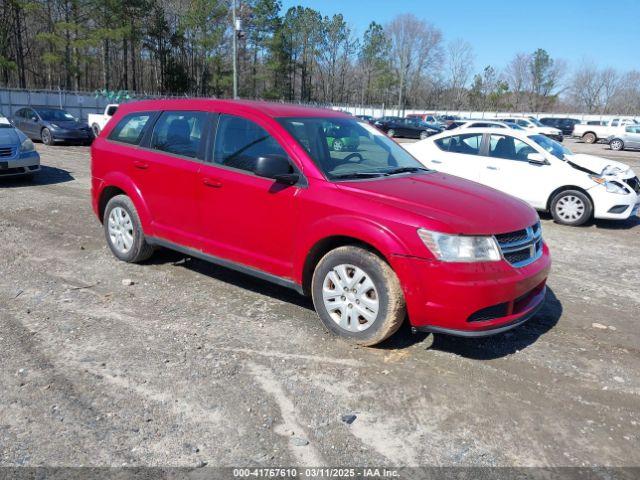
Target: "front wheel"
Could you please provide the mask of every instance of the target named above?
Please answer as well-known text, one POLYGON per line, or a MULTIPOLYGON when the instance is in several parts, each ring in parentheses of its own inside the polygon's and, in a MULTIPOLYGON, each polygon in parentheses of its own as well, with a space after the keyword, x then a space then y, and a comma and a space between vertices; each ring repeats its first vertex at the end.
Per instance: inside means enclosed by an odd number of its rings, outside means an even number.
POLYGON ((423 140, 429 137, 429 135, 427 131, 423 131, 421 132, 420 133, 420 139, 423 140))
POLYGON ((620 151, 624 149, 624 144, 622 140, 618 139, 613 139, 610 143, 610 148, 615 151, 620 151))
POLYGON ((335 139, 333 143, 333 150, 336 151, 340 151, 344 150, 344 145, 342 141, 338 139, 335 139))
POLYGON ((146 242, 138 214, 133 203, 129 197, 125 195, 117 195, 110 199, 105 208, 103 220, 103 224, 107 243, 113 254, 120 260, 131 263, 136 263, 141 262, 149 258, 153 252, 153 247, 146 242))
POLYGON ((97 138, 99 135, 101 131, 100 127, 99 125, 94 123, 91 127, 95 138, 97 138))
POLYGON ((551 203, 551 214, 556 222, 564 225, 577 226, 582 225, 590 219, 593 211, 593 206, 590 199, 582 192, 575 190, 566 190, 557 194, 553 199, 551 203))
POLYGON ((48 146, 52 145, 54 142, 53 137, 49 129, 47 128, 43 128, 41 132, 41 139, 43 143, 44 144, 48 146))
POLYGON ((356 344, 367 346, 378 344, 396 332, 404 320, 406 313, 404 296, 398 279, 395 273, 387 263, 375 254, 362 248, 353 246, 343 246, 335 249, 326 254, 317 265, 313 274, 311 290, 315 309, 324 325, 333 333, 356 344))
POLYGON ((388 129, 387 135, 392 138, 396 136, 396 134, 395 130, 391 129, 389 131, 388 129))

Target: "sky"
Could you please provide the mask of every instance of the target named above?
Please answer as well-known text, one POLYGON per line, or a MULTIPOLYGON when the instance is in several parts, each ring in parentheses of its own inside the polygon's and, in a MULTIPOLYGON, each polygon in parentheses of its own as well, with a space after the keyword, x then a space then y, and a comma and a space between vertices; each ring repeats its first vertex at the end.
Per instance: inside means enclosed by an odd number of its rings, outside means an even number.
POLYGON ((357 36, 361 36, 371 21, 383 24, 400 13, 411 13, 437 26, 443 33, 445 43, 458 38, 468 41, 473 47, 475 55, 475 71, 479 71, 489 64, 501 70, 517 52, 530 53, 542 47, 554 58, 564 59, 570 68, 575 68, 586 62, 591 62, 601 67, 613 67, 620 71, 640 69, 640 0, 475 0, 282 0, 284 14, 290 6, 303 5, 317 10, 324 15, 342 14, 357 36))

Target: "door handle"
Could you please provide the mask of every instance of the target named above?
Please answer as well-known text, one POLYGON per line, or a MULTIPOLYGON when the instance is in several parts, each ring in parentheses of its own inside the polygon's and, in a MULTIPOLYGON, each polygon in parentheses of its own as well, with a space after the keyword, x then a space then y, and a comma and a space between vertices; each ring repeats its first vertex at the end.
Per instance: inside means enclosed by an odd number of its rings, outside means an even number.
POLYGON ((487 166, 486 168, 490 170, 498 170, 498 168, 494 166, 487 166))
POLYGON ((436 160, 431 160, 431 163, 440 164, 442 164, 442 161, 436 160))
POLYGON ((140 169, 144 170, 148 168, 148 163, 140 161, 134 161, 134 167, 140 169))
POLYGON ((205 177, 203 180, 204 185, 208 187, 215 188, 220 188, 222 187, 222 183, 218 180, 205 177))

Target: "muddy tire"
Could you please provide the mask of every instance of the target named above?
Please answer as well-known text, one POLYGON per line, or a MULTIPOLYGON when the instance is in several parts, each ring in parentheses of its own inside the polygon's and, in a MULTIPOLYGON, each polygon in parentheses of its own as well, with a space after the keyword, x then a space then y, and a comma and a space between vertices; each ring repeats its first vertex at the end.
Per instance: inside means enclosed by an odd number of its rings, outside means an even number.
POLYGON ((370 346, 380 343, 395 333, 404 321, 406 314, 405 299, 398 278, 390 266, 377 255, 363 248, 352 246, 343 246, 335 249, 326 254, 318 263, 313 274, 311 289, 315 309, 324 325, 333 333, 350 342, 365 346, 370 346))
POLYGON ((125 195, 117 195, 110 199, 105 208, 103 219, 104 230, 107 243, 112 252, 118 259, 130 263, 137 263, 148 259, 154 253, 154 248, 146 242, 139 217, 131 199, 125 195))
POLYGON ((581 192, 576 190, 566 190, 556 194, 551 203, 551 213, 555 221, 560 224, 574 226, 579 226, 584 224, 591 218, 593 211, 593 206, 591 201, 588 196, 581 192))
POLYGON ((596 143, 597 139, 597 136, 594 134, 596 133, 588 132, 582 136, 583 141, 588 144, 591 144, 596 143))

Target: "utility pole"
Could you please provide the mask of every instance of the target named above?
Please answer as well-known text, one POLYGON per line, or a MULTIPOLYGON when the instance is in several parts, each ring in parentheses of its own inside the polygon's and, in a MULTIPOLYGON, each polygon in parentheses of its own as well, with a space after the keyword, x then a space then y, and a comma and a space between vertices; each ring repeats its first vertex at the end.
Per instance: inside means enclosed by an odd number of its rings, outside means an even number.
POLYGON ((233 55, 233 98, 236 99, 238 98, 238 94, 237 63, 237 30, 238 32, 236 17, 236 0, 232 0, 232 11, 233 33, 232 45, 233 55))

